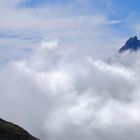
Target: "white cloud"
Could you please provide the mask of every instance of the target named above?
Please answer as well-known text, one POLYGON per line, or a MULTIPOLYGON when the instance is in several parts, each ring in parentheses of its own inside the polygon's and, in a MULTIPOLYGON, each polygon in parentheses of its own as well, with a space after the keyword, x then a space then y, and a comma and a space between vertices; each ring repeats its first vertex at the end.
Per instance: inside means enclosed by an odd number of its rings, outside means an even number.
POLYGON ((1 96, 0 103, 1 117, 5 118, 19 124, 36 136, 40 137, 43 140, 60 140, 71 139, 75 140, 79 139, 84 140, 111 140, 114 136, 118 140, 122 140, 134 138, 138 140, 140 136, 138 131, 140 119, 140 113, 139 109, 140 105, 139 100, 140 100, 139 91, 140 91, 139 84, 140 79, 139 74, 139 52, 135 53, 129 53, 116 56, 113 59, 109 55, 105 59, 97 57, 88 53, 93 49, 87 48, 87 52, 82 53, 78 50, 82 47, 78 46, 74 48, 67 46, 61 46, 55 42, 46 43, 37 49, 31 57, 20 61, 14 61, 12 62, 0 71, 0 90, 1 96), (112 61, 107 61, 110 57, 112 61), (75 57, 75 52, 79 52, 77 54, 75 57), (133 133, 129 133, 131 130, 133 133))

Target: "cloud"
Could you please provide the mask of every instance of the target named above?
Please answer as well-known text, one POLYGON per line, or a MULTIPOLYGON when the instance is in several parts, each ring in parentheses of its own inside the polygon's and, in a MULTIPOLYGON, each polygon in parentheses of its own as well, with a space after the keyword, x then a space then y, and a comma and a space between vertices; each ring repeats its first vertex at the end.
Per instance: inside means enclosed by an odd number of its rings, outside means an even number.
MULTIPOLYGON (((93 43, 98 46, 100 42, 101 43, 99 38, 106 40, 105 42, 110 42, 106 46, 113 46, 114 44, 111 40, 107 41, 110 37, 113 38, 120 38, 115 35, 115 31, 112 27, 112 25, 120 24, 123 21, 119 19, 110 19, 108 15, 98 12, 92 8, 92 10, 82 6, 82 4, 77 5, 75 1, 69 2, 65 5, 54 4, 50 5, 45 4, 40 6, 34 7, 27 7, 22 4, 27 1, 19 0, 10 1, 6 0, 0 3, 0 16, 1 20, 0 25, 0 29, 2 37, 0 37, 0 46, 6 46, 18 49, 29 48, 34 49, 34 46, 38 46, 39 42, 45 39, 54 38, 59 38, 67 44, 68 41, 70 45, 80 45, 86 44, 91 45, 89 44, 93 43)), ((90 2, 82 1, 85 3, 90 4, 90 2)))
POLYGON ((75 140, 79 139, 84 140, 110 140, 115 137, 118 140, 128 140, 132 138, 138 140, 140 136, 138 131, 139 129, 140 115, 139 106, 140 108, 139 85, 140 78, 139 75, 139 52, 116 55, 112 56, 101 57, 87 52, 93 51, 89 48, 83 53, 80 52, 81 46, 74 47, 64 46, 56 40, 44 43, 28 58, 17 61, 12 61, 0 71, 0 90, 1 96, 0 103, 1 117, 17 123, 36 136, 41 138, 43 140, 60 140, 71 139, 75 140))

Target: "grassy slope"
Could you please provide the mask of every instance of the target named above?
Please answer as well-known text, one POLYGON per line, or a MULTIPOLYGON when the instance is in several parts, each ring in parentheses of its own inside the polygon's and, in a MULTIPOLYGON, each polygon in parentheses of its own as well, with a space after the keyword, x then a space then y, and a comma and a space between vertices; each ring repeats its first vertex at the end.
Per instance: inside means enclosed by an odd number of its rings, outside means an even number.
POLYGON ((15 137, 20 138, 21 136, 21 140, 23 138, 26 140, 38 140, 32 136, 26 131, 20 127, 14 124, 1 119, 0 120, 0 138, 3 137, 15 137))

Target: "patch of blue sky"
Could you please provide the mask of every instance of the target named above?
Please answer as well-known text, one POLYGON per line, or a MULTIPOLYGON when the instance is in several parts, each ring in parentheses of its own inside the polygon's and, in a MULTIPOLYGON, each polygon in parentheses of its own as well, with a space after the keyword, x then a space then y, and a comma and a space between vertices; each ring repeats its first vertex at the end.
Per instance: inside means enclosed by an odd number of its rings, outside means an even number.
POLYGON ((29 7, 33 7, 47 5, 63 5, 71 1, 67 0, 29 0, 27 1, 26 1, 20 4, 22 5, 19 6, 29 7))
POLYGON ((95 13, 95 11, 99 13, 103 13, 108 14, 108 16, 113 18, 117 17, 119 18, 123 18, 127 17, 130 13, 134 12, 138 13, 140 10, 139 8, 140 2, 139 0, 131 1, 133 0, 107 0, 109 1, 103 0, 87 0, 85 1, 81 0, 81 2, 77 0, 28 0, 26 1, 19 6, 30 7, 32 7, 48 5, 57 6, 63 6, 71 4, 71 5, 75 5, 76 8, 77 6, 77 10, 80 6, 84 9, 82 10, 85 11, 87 10, 89 13, 89 11, 95 13), (88 8, 87 6, 88 4, 88 8))
POLYGON ((5 63, 10 61, 13 60, 18 60, 23 58, 26 57, 32 53, 32 49, 30 48, 19 48, 12 46, 0 45, 0 67, 1 65, 1 64, 5 64, 5 63), (16 51, 16 56, 15 54, 16 51))
POLYGON ((77 9, 79 5, 80 7, 80 3, 86 4, 90 5, 87 7, 89 8, 89 6, 91 7, 91 12, 92 10, 94 11, 95 7, 98 12, 103 12, 101 11, 107 12, 111 15, 118 15, 116 16, 122 17, 126 16, 128 14, 133 11, 134 12, 139 12, 140 10, 139 8, 140 2, 139 0, 131 1, 133 0, 81 0, 81 2, 77 0, 25 0, 27 1, 23 1, 25 2, 20 4, 23 6, 28 7, 33 7, 45 5, 56 5, 60 6, 58 5, 73 4, 77 4, 77 9))
POLYGON ((25 52, 30 53, 34 50, 30 48, 22 48, 24 49, 20 49, 20 50, 25 52))
POLYGON ((19 36, 14 34, 10 34, 6 32, 0 32, 0 38, 18 38, 19 36))

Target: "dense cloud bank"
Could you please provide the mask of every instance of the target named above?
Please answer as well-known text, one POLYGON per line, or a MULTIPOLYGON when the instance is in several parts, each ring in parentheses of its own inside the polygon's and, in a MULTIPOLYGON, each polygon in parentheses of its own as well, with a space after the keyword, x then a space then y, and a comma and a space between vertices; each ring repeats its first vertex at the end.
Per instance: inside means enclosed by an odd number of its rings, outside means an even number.
POLYGON ((113 140, 111 139, 120 140, 133 140, 131 139, 140 140, 140 135, 139 131, 140 127, 140 85, 139 87, 140 79, 140 53, 131 53, 127 52, 122 54, 113 54, 112 56, 98 57, 93 54, 91 49, 81 53, 81 47, 66 47, 60 44, 56 40, 50 42, 44 43, 33 53, 31 57, 23 60, 10 62, 7 66, 0 71, 0 104, 1 116, 17 123, 25 128, 36 136, 41 138, 41 140, 113 140))

